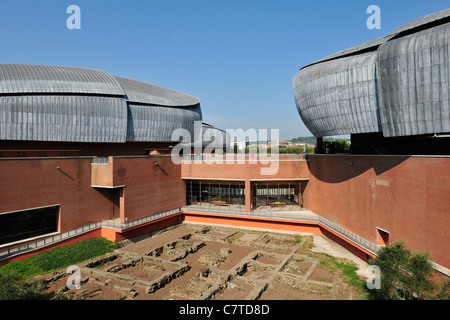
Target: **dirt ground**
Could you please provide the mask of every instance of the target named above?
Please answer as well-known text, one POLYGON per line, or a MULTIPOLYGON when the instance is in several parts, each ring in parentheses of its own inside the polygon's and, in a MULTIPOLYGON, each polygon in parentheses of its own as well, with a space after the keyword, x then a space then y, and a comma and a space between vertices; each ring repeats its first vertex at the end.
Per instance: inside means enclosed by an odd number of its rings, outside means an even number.
POLYGON ((235 300, 345 300, 360 299, 364 294, 360 286, 349 285, 349 280, 333 262, 338 261, 357 266, 364 271, 364 262, 322 235, 278 233, 207 225, 183 223, 144 237, 125 241, 123 246, 112 253, 79 264, 81 280, 80 288, 68 289, 67 282, 70 276, 63 270, 39 277, 46 281, 49 291, 60 293, 71 299, 102 300, 126 299, 131 300, 173 300, 178 299, 189 300, 220 299, 235 300))

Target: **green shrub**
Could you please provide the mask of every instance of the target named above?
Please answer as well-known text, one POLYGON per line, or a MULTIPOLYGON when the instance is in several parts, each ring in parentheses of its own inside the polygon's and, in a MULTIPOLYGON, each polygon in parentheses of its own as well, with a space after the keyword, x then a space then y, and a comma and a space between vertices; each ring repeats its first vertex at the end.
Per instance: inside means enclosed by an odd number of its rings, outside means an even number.
POLYGON ((377 257, 369 260, 369 264, 378 266, 380 269, 380 288, 369 290, 369 298, 379 300, 416 300, 443 299, 448 298, 449 283, 447 278, 440 287, 437 282, 433 281, 433 275, 434 271, 427 252, 421 253, 413 252, 407 248, 404 242, 397 242, 383 247, 378 253, 377 257))

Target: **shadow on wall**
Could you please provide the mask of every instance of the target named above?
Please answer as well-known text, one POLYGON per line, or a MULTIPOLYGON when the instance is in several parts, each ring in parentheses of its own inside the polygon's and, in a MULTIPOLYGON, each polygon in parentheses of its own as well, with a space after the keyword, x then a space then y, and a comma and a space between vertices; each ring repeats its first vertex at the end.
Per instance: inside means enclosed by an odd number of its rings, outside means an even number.
POLYGON ((349 180, 358 176, 371 169, 373 169, 377 176, 397 166, 411 157, 409 156, 373 156, 369 155, 365 156, 353 155, 310 155, 310 160, 307 162, 309 171, 314 177, 323 182, 330 183, 338 183, 349 180))

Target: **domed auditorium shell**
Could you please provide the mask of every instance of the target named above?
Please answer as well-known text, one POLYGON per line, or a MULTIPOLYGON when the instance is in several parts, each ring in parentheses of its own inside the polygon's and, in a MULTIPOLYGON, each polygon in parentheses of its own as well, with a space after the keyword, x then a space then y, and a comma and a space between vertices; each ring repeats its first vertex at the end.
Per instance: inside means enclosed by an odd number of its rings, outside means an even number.
POLYGON ((172 133, 176 129, 183 128, 194 134, 194 121, 202 121, 202 116, 199 99, 190 95, 144 82, 117 77, 101 70, 59 66, 29 65, 10 65, 2 64, 0 68, 0 140, 108 143, 121 143, 137 141, 170 142, 172 133))
POLYGON ((444 135, 450 133, 449 91, 450 85, 450 8, 412 21, 385 36, 336 53, 301 68, 294 77, 293 86, 296 105, 302 120, 313 135, 318 138, 337 135, 377 133, 386 138, 394 138, 427 135, 444 135))

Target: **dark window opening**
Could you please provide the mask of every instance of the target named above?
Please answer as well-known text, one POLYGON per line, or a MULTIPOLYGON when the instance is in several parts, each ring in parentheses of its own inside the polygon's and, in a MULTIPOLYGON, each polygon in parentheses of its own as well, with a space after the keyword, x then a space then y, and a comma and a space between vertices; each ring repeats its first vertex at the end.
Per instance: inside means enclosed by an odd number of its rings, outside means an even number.
POLYGON ((389 232, 386 231, 381 229, 377 228, 378 234, 378 244, 384 246, 389 244, 389 232))
POLYGON ((57 231, 58 225, 58 220, 59 206, 20 211, 12 213, 0 214, 0 244, 4 244, 51 233, 57 231))
POLYGON ((227 181, 219 182, 186 181, 186 205, 194 205, 212 207, 210 206, 226 207, 230 209, 241 209, 245 208, 245 187, 244 182, 225 182, 227 181))
POLYGON ((261 210, 265 209, 269 210, 272 208, 296 210, 301 209, 302 204, 301 187, 301 183, 270 183, 258 182, 253 185, 253 209, 257 209, 261 210))

